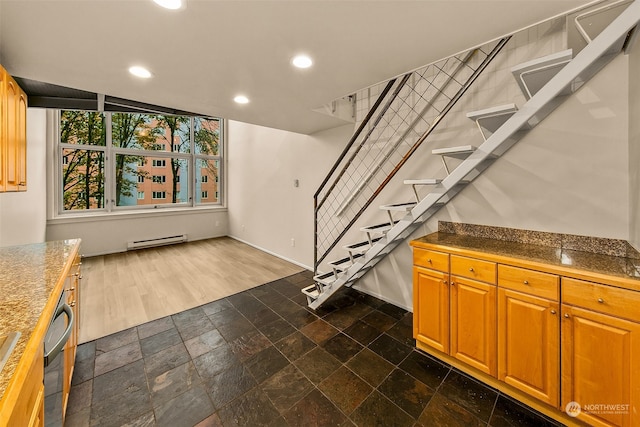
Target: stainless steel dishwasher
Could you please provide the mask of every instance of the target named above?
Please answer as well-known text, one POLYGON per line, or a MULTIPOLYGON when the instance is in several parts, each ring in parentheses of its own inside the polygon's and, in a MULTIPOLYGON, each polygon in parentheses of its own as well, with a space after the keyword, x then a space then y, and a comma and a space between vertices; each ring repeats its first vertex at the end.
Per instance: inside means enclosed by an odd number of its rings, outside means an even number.
POLYGON ((73 310, 66 302, 66 291, 63 290, 61 294, 55 311, 44 340, 45 392, 45 426, 62 427, 63 423, 63 400, 65 396, 63 384, 65 359, 64 354, 65 346, 72 332, 75 320, 73 310))

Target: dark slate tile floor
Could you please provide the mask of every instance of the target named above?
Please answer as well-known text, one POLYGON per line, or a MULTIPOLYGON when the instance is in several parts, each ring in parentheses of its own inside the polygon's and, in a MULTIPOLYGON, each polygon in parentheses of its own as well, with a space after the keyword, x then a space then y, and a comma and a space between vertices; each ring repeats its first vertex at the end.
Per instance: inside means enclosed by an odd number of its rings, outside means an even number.
POLYGON ((300 289, 312 283, 311 272, 302 272, 190 310, 144 324, 79 346, 68 408, 66 426, 327 426, 551 426, 556 424, 505 396, 415 349, 412 337, 412 313, 351 289, 344 289, 329 305, 314 312, 308 309, 300 289))

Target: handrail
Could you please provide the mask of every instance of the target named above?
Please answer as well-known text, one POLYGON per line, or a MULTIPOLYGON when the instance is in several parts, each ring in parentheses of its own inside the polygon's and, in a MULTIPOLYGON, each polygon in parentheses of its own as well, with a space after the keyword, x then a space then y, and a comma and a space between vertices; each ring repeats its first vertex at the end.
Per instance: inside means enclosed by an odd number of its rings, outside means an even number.
POLYGON ((314 195, 315 200, 340 164, 361 133, 368 124, 369 121, 397 79, 391 79, 387 84, 374 104, 361 123, 335 163, 322 182, 314 195))
POLYGON ((316 220, 314 223, 314 271, 316 271, 318 266, 354 224, 362 214, 379 194, 385 186, 424 141, 433 131, 451 109, 475 81, 482 72, 501 50, 512 37, 508 36, 501 39, 494 47, 454 96, 447 104, 437 118, 414 144, 400 162, 381 184, 378 188, 354 216, 341 232, 328 247, 324 249, 324 254, 318 258, 317 243, 317 207, 315 212, 316 220))
MULTIPOLYGON (((373 131, 382 119, 384 115, 398 95, 410 77, 411 73, 404 75, 404 76, 383 108, 380 112, 367 133, 357 148, 346 163, 320 202, 315 208, 317 210, 322 206, 331 192, 335 187, 346 171, 353 160, 367 141, 368 141, 373 131)), ((381 102, 387 93, 385 92, 379 96, 377 101, 381 102)), ((346 151, 353 146, 354 139, 352 137, 346 151)), ((368 113, 365 119, 366 120, 370 118, 368 113)), ((377 108, 379 104, 373 106, 377 108)), ((347 152, 343 151, 345 155, 345 157, 347 152)), ((343 156, 340 160, 344 160, 343 156)))

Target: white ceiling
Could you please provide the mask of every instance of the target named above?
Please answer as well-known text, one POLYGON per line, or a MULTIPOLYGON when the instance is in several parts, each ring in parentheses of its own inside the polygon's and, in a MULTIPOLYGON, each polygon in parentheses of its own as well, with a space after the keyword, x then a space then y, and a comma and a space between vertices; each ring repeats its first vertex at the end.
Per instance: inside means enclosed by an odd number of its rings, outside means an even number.
POLYGON ((589 2, 585 0, 434 0, 342 1, 334 0, 246 1, 188 0, 185 10, 173 11, 161 9, 150 0, 0 0, 0 61, 12 75, 137 101, 308 134, 345 123, 312 110, 345 95, 589 2), (290 59, 301 51, 309 54, 316 61, 312 69, 302 70, 291 68, 290 59), (144 81, 130 76, 126 70, 133 64, 143 64, 153 71, 154 78, 144 81), (232 99, 238 93, 246 94, 252 101, 246 105, 235 104, 232 99))

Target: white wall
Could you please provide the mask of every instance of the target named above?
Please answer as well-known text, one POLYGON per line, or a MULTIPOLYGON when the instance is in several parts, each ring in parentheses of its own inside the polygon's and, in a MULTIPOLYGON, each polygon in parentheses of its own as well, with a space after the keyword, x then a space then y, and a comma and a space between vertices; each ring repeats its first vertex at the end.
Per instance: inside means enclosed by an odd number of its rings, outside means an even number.
POLYGON ((309 136, 231 121, 228 127, 228 180, 229 234, 233 237, 310 269, 313 263, 313 195, 353 132, 353 125, 348 125, 309 136), (296 178, 299 182, 299 187, 293 187, 296 178), (295 246, 290 243, 294 238, 295 246))
POLYGON ((45 238, 46 216, 46 114, 44 110, 29 108, 27 112, 27 192, 0 193, 0 246, 9 246, 13 245, 44 242, 45 238))
POLYGON ((155 212, 138 214, 106 215, 93 218, 79 217, 49 221, 46 234, 47 240, 55 240, 73 238, 82 238, 82 255, 90 256, 127 251, 127 241, 152 239, 159 237, 187 234, 189 241, 197 240, 227 235, 227 213, 225 209, 215 211, 207 210, 192 211, 176 210, 159 213, 155 212))
POLYGON ((640 250, 640 79, 637 78, 640 74, 640 43, 636 42, 632 48, 629 58, 629 76, 633 76, 629 80, 629 187, 629 215, 630 219, 629 230, 629 241, 636 249, 640 250))

